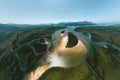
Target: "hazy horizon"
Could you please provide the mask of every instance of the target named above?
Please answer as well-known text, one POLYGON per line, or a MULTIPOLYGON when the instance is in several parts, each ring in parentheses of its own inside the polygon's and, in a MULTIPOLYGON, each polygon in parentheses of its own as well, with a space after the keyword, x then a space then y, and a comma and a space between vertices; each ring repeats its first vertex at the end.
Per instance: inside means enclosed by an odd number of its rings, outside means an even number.
POLYGON ((85 21, 89 21, 95 23, 103 23, 116 22, 120 22, 120 15, 119 17, 120 11, 120 0, 30 0, 0 0, 0 23, 7 23, 24 24, 42 24, 51 23, 68 22, 72 22, 85 21))

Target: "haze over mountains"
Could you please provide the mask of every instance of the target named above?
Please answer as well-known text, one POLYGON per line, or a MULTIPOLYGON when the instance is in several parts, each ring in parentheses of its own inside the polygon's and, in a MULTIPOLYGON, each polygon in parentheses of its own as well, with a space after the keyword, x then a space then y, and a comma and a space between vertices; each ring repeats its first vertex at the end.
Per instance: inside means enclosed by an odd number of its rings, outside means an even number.
POLYGON ((75 26, 79 27, 82 26, 105 26, 112 25, 119 26, 120 25, 119 22, 115 22, 105 23, 96 23, 88 21, 79 21, 75 22, 67 22, 53 23, 39 24, 23 24, 9 23, 4 24, 6 23, 2 24, 4 23, 0 23, 0 30, 13 29, 15 29, 19 27, 43 27, 54 26, 58 26, 56 27, 60 26, 69 27, 70 26, 74 27, 75 26))
POLYGON ((52 26, 50 25, 55 26, 80 26, 93 25, 97 25, 95 23, 87 21, 82 21, 78 22, 62 22, 55 24, 54 23, 48 24, 2 24, 1 22, 0 26, 0 29, 12 27, 24 27, 29 26, 27 27, 32 26, 52 26))
POLYGON ((90 22, 86 21, 82 21, 80 22, 63 22, 55 24, 54 23, 52 24, 4 24, 0 23, 0 32, 2 32, 8 30, 12 30, 20 28, 29 27, 51 27, 49 26, 59 27, 63 26, 64 27, 75 26, 79 26, 77 27, 82 26, 92 25, 96 25, 97 24, 90 22))
POLYGON ((91 25, 95 25, 95 23, 87 21, 83 21, 79 22, 64 22, 58 23, 58 25, 65 26, 80 26, 91 25))

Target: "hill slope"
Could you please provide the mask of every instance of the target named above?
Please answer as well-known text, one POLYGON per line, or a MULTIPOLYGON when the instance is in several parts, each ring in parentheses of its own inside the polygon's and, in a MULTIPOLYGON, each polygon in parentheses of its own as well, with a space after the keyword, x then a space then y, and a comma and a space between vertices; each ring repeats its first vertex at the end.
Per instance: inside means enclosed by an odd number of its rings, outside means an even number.
MULTIPOLYGON (((0 46, 0 80, 21 80, 24 75, 24 74, 28 73, 32 70, 38 66, 37 64, 36 66, 37 61, 44 55, 38 55, 40 56, 35 55, 34 51, 31 49, 30 45, 34 45, 32 44, 37 41, 34 39, 36 39, 45 37, 51 39, 51 34, 55 31, 61 28, 54 27, 50 27, 46 28, 24 28, 12 31, 10 31, 10 35, 8 38, 6 32, 5 32, 1 34, 6 34, 0 39, 4 39, 2 38, 6 39, 0 42, 1 45, 0 46)), ((120 78, 119 76, 120 72, 120 52, 116 49, 110 45, 107 45, 107 48, 102 47, 95 44, 92 45, 92 50, 90 56, 87 57, 86 61, 81 64, 80 66, 73 68, 68 69, 58 68, 54 68, 50 69, 44 73, 40 80, 119 80, 120 78)), ((114 27, 110 26, 112 27, 98 27, 77 28, 76 31, 83 32, 87 32, 91 33, 93 37, 92 36, 93 41, 106 41, 115 44, 119 47, 120 45, 120 41, 119 37, 120 31, 120 27, 114 27)), ((39 53, 39 48, 37 50, 39 53)))

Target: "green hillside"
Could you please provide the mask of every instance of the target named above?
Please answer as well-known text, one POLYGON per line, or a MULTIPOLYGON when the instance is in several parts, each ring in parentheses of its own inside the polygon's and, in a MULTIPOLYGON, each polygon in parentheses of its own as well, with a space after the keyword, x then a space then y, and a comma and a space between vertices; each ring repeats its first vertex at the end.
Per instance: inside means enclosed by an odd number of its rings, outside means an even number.
MULTIPOLYGON (((8 30, 4 32, 1 32, 0 37, 0 80, 21 80, 24 76, 25 74, 30 72, 31 70, 35 69, 38 65, 36 64, 37 62, 44 54, 40 55, 35 55, 35 53, 31 47, 29 47, 34 45, 35 46, 40 44, 36 41, 40 39, 38 38, 46 38, 51 39, 51 34, 55 31, 61 28, 65 28, 63 27, 34 27, 30 28, 26 27, 28 28, 18 28, 14 30, 8 30), (33 44, 35 43, 36 45, 33 44)), ((119 51, 111 46, 112 45, 107 45, 108 48, 101 47, 95 44, 92 44, 92 51, 90 52, 90 56, 87 57, 86 61, 81 64, 80 66, 68 69, 58 68, 52 68, 45 72, 39 80, 119 80, 120 78, 119 73, 120 75, 120 51, 119 51)), ((108 26, 107 27, 101 26, 95 27, 81 27, 76 29, 77 32, 84 32, 91 33, 92 35, 92 40, 96 42, 101 41, 106 41, 116 45, 119 47, 120 47, 120 27, 108 26)), ((39 46, 33 48, 39 53, 39 46)))

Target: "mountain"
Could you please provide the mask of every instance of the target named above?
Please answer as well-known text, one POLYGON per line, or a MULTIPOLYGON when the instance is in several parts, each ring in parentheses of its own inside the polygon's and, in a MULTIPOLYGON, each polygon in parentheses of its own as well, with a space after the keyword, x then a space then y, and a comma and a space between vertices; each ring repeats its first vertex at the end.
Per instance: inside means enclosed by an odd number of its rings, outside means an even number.
POLYGON ((86 26, 90 25, 88 26, 92 25, 96 25, 97 24, 87 21, 82 21, 80 22, 62 22, 57 24, 51 23, 53 24, 11 24, 13 23, 9 24, 1 24, 0 22, 0 30, 7 30, 12 29, 16 29, 20 27, 22 28, 27 27, 49 27, 53 26, 56 27, 54 26, 59 27, 66 26, 64 27, 71 26, 86 26))
POLYGON ((83 21, 79 22, 62 22, 57 25, 64 26, 82 26, 91 25, 95 25, 95 23, 90 22, 86 21, 83 21))
POLYGON ((14 25, 8 24, 0 24, 0 31, 10 30, 17 29, 18 29, 18 27, 14 25))

